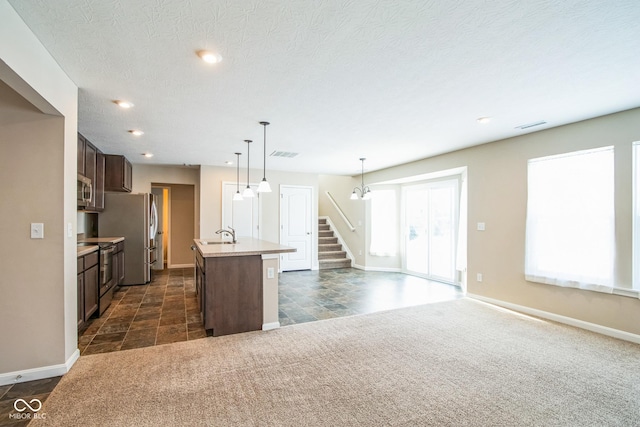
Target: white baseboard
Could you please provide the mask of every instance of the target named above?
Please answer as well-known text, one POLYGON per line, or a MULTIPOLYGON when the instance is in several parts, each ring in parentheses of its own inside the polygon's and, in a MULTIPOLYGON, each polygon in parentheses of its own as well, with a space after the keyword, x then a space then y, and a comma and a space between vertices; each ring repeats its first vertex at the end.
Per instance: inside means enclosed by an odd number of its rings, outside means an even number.
POLYGON ((280 323, 278 322, 270 322, 272 323, 267 323, 262 325, 262 330, 266 331, 280 328, 280 323))
POLYGON ((576 327, 619 339, 635 343, 640 345, 640 335, 635 334, 592 323, 552 313, 490 298, 478 295, 467 293, 466 296, 473 299, 509 309, 515 311, 561 323, 576 327))
POLYGON ((74 352, 64 364, 53 365, 0 374, 0 386, 54 377, 63 375, 67 373, 78 359, 80 355, 78 348, 74 352))
POLYGON ((360 270, 367 271, 389 272, 402 272, 402 269, 398 268, 384 267, 369 267, 356 264, 355 263, 352 267, 360 270))
POLYGON ((188 268, 193 268, 196 266, 193 264, 173 264, 167 267, 169 269, 188 268))

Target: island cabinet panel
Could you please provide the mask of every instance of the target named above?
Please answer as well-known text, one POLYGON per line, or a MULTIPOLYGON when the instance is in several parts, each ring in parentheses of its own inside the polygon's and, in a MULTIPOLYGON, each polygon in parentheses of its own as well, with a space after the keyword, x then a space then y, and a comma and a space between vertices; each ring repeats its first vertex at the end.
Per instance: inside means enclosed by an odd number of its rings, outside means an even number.
POLYGON ((213 336, 217 336, 257 330, 262 330, 263 314, 262 261, 260 255, 254 256, 216 257, 204 258, 203 305, 204 309, 203 316, 205 329, 212 332, 213 336))

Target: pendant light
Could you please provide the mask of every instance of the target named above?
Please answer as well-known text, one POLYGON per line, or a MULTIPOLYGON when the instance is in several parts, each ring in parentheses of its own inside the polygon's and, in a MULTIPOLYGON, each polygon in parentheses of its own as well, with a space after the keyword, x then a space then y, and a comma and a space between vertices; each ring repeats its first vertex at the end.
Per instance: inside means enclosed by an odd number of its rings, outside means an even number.
POLYGON ((249 153, 250 145, 248 144, 252 143, 252 140, 244 140, 247 144, 247 185, 242 195, 245 198, 250 198, 254 197, 254 193, 250 187, 249 172, 249 165, 250 167, 249 159, 250 161, 249 153))
POLYGON ((364 186, 364 161, 367 158, 359 158, 362 163, 361 182, 361 187, 356 187, 354 188, 350 198, 352 200, 356 200, 359 198, 366 200, 370 199, 371 195, 371 191, 368 186, 364 186))
POLYGON ((233 197, 233 201, 240 201, 244 200, 242 195, 239 191, 239 166, 240 168, 239 161, 239 156, 242 154, 237 152, 235 154, 237 157, 237 190, 233 197))
POLYGON ((260 124, 263 125, 264 131, 264 140, 263 138, 264 143, 263 164, 263 178, 258 187, 257 192, 259 193, 268 192, 272 192, 270 185, 266 179, 266 126, 271 123, 265 121, 261 121, 260 124))

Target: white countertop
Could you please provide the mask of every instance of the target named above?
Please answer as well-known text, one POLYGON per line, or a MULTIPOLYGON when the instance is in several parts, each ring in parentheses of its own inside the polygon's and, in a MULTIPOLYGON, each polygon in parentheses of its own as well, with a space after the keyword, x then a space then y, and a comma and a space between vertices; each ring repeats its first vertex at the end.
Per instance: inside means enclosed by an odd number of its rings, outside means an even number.
POLYGON ((94 245, 90 245, 92 246, 78 246, 77 249, 77 257, 80 257, 89 254, 98 250, 100 246, 94 245))
POLYGON ((296 252, 296 248, 290 247, 267 241, 246 237, 241 237, 237 238, 237 243, 221 244, 204 244, 201 242, 219 242, 224 241, 217 237, 216 238, 200 239, 193 240, 203 257, 220 257, 243 256, 282 253, 296 252))
POLYGON ((78 240, 78 243, 114 243, 114 244, 125 240, 125 238, 123 237, 97 237, 93 238, 85 238, 81 240, 78 240))

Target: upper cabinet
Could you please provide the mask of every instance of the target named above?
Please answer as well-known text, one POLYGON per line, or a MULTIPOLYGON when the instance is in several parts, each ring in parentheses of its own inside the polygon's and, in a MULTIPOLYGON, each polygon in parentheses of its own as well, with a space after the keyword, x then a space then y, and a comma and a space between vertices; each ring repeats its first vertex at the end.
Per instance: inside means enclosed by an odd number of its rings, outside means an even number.
POLYGON ((77 173, 81 175, 85 176, 85 146, 86 142, 84 137, 78 133, 77 152, 77 173))
POLYGON ((110 155, 108 154, 103 157, 105 157, 105 176, 104 191, 124 192, 131 192, 132 188, 132 165, 123 155, 110 155))
POLYGON ((82 135, 78 134, 78 151, 77 155, 78 167, 78 173, 90 179, 93 189, 91 201, 83 209, 87 211, 102 211, 104 208, 104 191, 105 169, 105 161, 103 153, 82 135))

